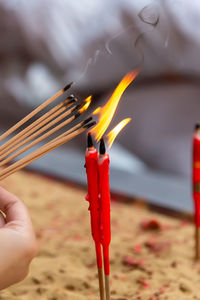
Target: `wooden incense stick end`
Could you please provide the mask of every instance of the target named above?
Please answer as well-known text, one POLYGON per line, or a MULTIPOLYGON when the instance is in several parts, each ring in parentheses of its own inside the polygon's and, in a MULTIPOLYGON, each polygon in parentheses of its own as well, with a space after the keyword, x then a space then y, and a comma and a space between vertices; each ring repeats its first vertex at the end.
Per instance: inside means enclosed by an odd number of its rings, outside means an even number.
POLYGON ((98 268, 98 272, 99 284, 100 300, 105 300, 105 296, 104 283, 103 268, 98 268))
POLYGON ((195 230, 195 259, 197 262, 200 258, 200 227, 197 227, 196 225, 195 230))
POLYGON ((106 300, 111 300, 110 297, 110 288, 109 275, 105 275, 105 284, 106 296, 106 300))

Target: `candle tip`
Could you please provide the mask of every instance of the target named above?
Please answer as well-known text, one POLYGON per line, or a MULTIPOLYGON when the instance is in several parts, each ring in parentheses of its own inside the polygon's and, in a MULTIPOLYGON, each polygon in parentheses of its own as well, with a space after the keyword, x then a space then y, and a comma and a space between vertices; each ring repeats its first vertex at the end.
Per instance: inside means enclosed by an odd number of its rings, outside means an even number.
POLYGON ((103 155, 106 153, 106 149, 105 145, 104 140, 102 137, 100 141, 99 152, 102 156, 103 155))
POLYGON ((92 136, 90 132, 88 132, 87 137, 87 147, 89 148, 94 146, 92 136))
POLYGON ((195 131, 198 131, 200 128, 200 123, 196 123, 195 126, 195 131))

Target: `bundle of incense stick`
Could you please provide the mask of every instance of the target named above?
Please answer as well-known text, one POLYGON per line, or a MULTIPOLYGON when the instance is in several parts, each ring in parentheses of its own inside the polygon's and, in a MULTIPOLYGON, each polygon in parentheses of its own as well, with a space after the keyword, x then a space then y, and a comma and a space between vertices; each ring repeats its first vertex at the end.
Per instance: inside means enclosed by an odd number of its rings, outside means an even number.
POLYGON ((0 181, 15 172, 26 166, 47 153, 55 149, 83 132, 95 124, 95 122, 91 122, 92 118, 90 117, 82 121, 79 121, 77 125, 70 124, 86 111, 91 101, 91 96, 79 103, 76 98, 72 95, 69 96, 63 101, 51 108, 40 116, 29 125, 23 129, 16 133, 15 132, 28 121, 35 116, 64 93, 71 87, 72 83, 70 83, 47 100, 35 109, 25 117, 3 134, 0 137, 1 142, 12 134, 15 134, 11 137, 0 146, 0 167, 4 167, 0 171, 0 181), (18 160, 12 164, 6 165, 28 150, 44 140, 44 145, 40 147, 36 150, 18 160), (57 133, 59 130, 67 125, 72 127, 61 134, 47 142, 46 139, 53 134, 57 133))

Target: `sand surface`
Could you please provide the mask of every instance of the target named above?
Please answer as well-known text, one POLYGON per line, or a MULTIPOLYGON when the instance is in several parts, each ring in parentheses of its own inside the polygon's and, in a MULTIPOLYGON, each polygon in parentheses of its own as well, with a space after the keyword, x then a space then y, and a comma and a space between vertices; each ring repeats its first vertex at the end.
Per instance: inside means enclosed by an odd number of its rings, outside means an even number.
MULTIPOLYGON (((2 186, 22 199, 29 208, 40 245, 40 253, 32 263, 29 277, 21 283, 0 292, 0 299, 13 300, 35 300, 39 299, 50 300, 94 300, 99 299, 98 292, 98 284, 93 241, 90 232, 88 205, 84 198, 86 192, 74 186, 65 184, 53 179, 30 173, 20 172, 1 182, 2 186)), ((169 299, 173 300, 200 299, 200 263, 194 263, 193 258, 194 253, 193 228, 190 223, 164 216, 149 211, 143 206, 118 203, 113 198, 112 207, 112 241, 110 246, 111 282, 111 300, 126 300, 139 299, 146 300, 169 299)))

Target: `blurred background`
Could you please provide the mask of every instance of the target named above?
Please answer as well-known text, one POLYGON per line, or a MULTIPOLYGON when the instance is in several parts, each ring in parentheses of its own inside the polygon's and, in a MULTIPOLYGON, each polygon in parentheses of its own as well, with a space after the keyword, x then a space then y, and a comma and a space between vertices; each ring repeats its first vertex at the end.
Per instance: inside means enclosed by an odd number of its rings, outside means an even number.
MULTIPOLYGON (((132 120, 120 134, 110 151, 111 161, 111 190, 125 196, 145 198, 153 203, 178 210, 192 210, 190 186, 191 162, 191 142, 194 125, 199 120, 200 112, 199 96, 200 92, 200 41, 198 29, 200 25, 200 1, 172 0, 158 1, 136 0, 83 0, 79 1, 59 0, 34 0, 24 1, 12 0, 8 1, 2 0, 0 4, 0 130, 3 132, 67 83, 72 81, 76 83, 70 91, 81 99, 91 94, 93 95, 92 109, 106 102, 117 84, 128 71, 141 66, 141 73, 128 88, 123 96, 112 123, 111 128, 124 118, 131 116, 132 120)), ((29 166, 35 170, 84 184, 86 179, 84 165, 85 136, 84 135, 58 149, 29 166)))

